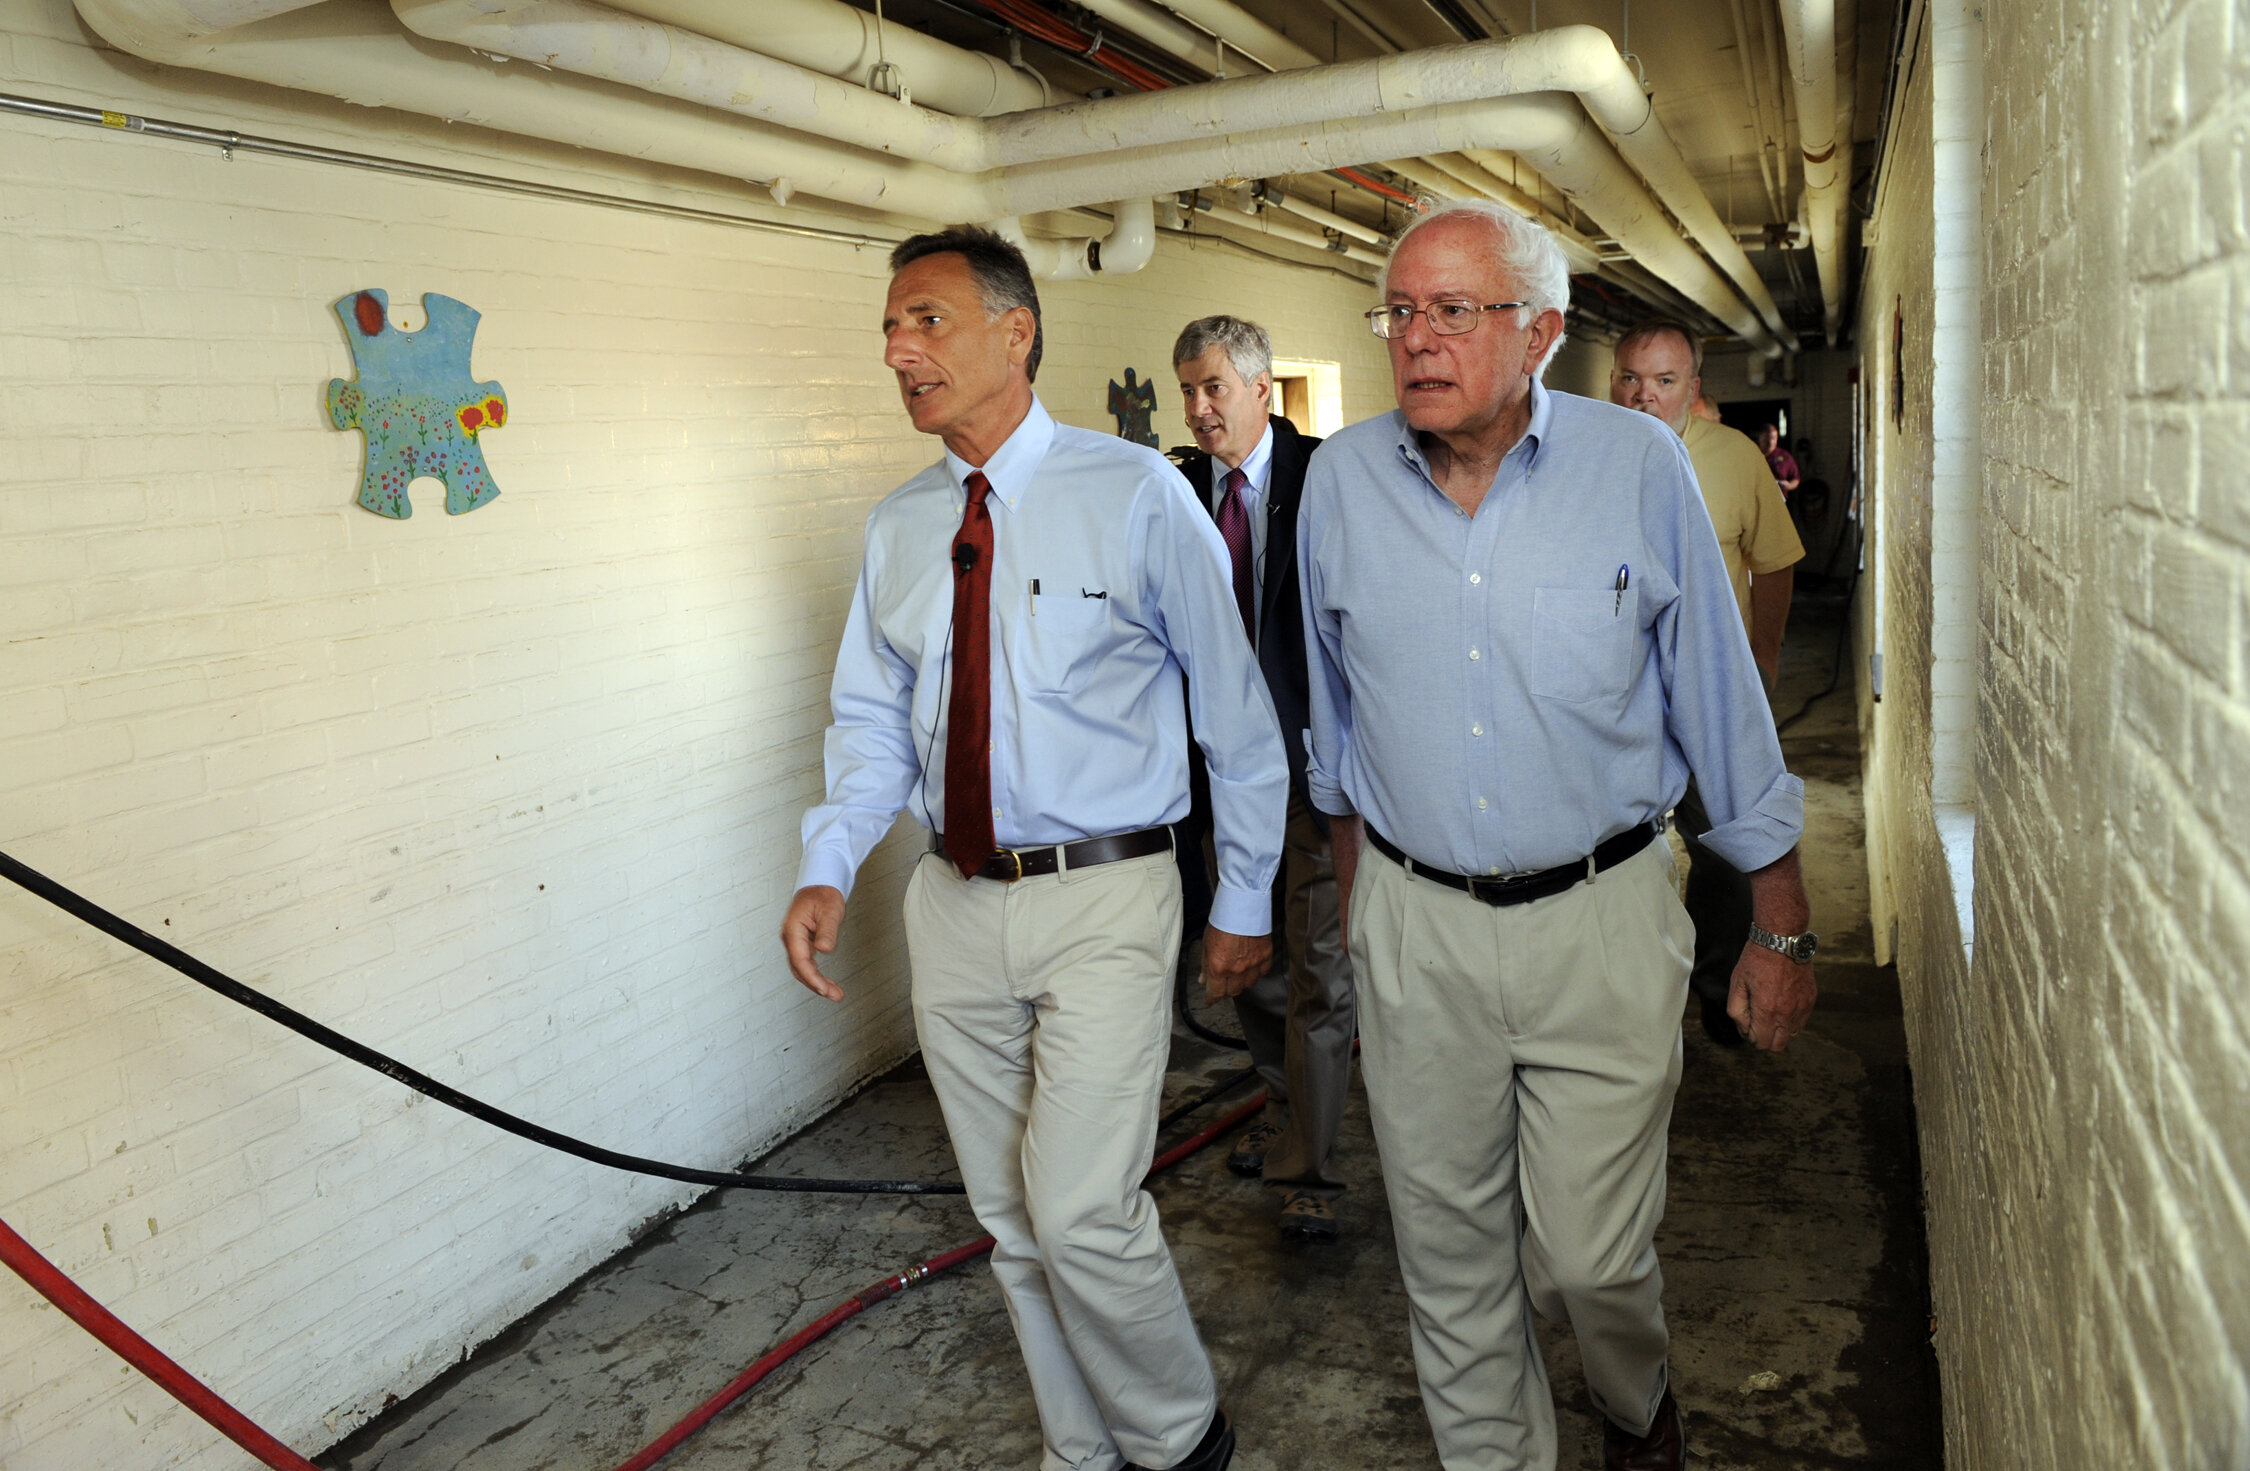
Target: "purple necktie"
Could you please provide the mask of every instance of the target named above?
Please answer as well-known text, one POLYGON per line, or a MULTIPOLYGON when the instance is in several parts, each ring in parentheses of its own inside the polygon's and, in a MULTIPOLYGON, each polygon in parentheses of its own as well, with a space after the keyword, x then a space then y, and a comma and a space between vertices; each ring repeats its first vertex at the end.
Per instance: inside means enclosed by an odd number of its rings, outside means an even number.
POLYGON ((1248 512, 1242 497, 1248 481, 1244 471, 1238 468, 1229 472, 1224 481, 1224 492, 1216 513, 1217 525, 1229 552, 1234 593, 1247 635, 1254 647, 1256 642, 1255 581, 1252 565, 1252 539, 1248 512))

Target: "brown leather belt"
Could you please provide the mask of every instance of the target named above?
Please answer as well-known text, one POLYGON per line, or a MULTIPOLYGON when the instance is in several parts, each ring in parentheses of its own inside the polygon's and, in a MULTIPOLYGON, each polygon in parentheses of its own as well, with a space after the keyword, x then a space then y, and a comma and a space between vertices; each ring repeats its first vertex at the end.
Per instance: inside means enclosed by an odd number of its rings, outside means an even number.
MULTIPOLYGON (((972 876, 1009 882, 1056 873, 1065 866, 1073 870, 1170 851, 1174 844, 1170 827, 1159 827, 1035 849, 1000 849, 972 876)), ((933 850, 942 852, 942 836, 933 835, 933 850)))
POLYGON ((1561 892, 1632 857, 1648 845, 1663 828, 1661 820, 1636 826, 1601 842, 1589 857, 1542 871, 1493 877, 1470 877, 1432 868, 1409 857, 1368 824, 1365 829, 1369 841, 1382 853, 1416 876, 1469 894, 1493 906, 1507 906, 1535 901, 1561 892))

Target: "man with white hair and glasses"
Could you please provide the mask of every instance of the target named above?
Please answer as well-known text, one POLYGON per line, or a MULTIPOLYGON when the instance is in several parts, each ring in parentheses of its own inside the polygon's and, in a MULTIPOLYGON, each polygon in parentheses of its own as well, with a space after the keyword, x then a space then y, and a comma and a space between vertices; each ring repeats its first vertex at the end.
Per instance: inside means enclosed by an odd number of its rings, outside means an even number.
POLYGON ((1678 1471, 1686 1465, 1653 1239, 1664 1206, 1666 1142, 1694 932, 1677 898, 1662 818, 1694 776, 1712 822, 1703 842, 1751 877, 1756 920, 1736 970, 1746 1032, 1776 1051, 1804 1026, 1814 1001, 1809 913, 1797 860, 1804 787, 1785 768, 1727 572, 1680 438, 1646 415, 1545 389, 1538 376, 1561 340, 1570 281, 1560 251, 1542 228, 1497 205, 1447 205, 1413 223, 1391 257, 1371 324, 1388 343, 1399 410, 1334 435, 1312 459, 1299 521, 1299 554, 1311 658, 1310 795, 1329 814, 1363 1037, 1362 1067, 1394 1222, 1424 1403, 1446 1471, 1545 1471, 1557 1463, 1554 1410, 1528 1307, 1573 1324, 1612 1471, 1678 1471))

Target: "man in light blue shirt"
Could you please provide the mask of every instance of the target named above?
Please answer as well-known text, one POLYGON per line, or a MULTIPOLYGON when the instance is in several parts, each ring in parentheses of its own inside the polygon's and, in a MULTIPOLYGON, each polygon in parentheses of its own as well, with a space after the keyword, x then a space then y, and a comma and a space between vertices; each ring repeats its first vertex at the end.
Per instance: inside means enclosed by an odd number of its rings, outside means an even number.
POLYGON ((1447 1471, 1550 1471, 1556 1459, 1553 1407, 1527 1305, 1574 1326, 1612 1471, 1681 1471, 1685 1463, 1653 1242, 1664 1199, 1665 1145, 1694 932, 1676 896, 1661 820, 1694 775, 1713 821, 1705 843, 1751 877, 1757 922, 1734 975, 1731 1012, 1757 1046, 1779 1050, 1804 1024, 1813 1002, 1809 916, 1796 857, 1804 788, 1785 769, 1725 565, 1680 439, 1644 414, 1545 390, 1536 377, 1560 340, 1570 285, 1561 252, 1542 228, 1498 206, 1452 205, 1419 219, 1399 240, 1372 323, 1388 341, 1400 410, 1331 436, 1311 462, 1298 532, 1312 676, 1311 798, 1331 819, 1363 1034, 1362 1066, 1396 1231, 1425 1406, 1447 1471))
POLYGON ((1215 999, 1247 988, 1271 960, 1269 893, 1280 858, 1288 779, 1277 723, 1236 612, 1219 532, 1157 451, 1055 423, 1031 392, 1041 346, 1037 296, 1019 251, 991 232, 963 227, 901 244, 885 312, 886 357, 917 429, 943 439, 946 455, 876 506, 833 680, 826 802, 806 814, 800 885, 781 932, 795 978, 830 1001, 843 997, 816 959, 834 948, 856 869, 904 809, 939 837, 910 880, 904 912, 916 1027, 975 1213, 997 1242, 991 1258, 1025 1357, 1046 1445, 1042 1471, 1224 1471, 1236 1443, 1141 1176, 1150 1161, 1170 1031, 1169 987, 1179 940, 1180 894, 1169 826, 1188 812, 1187 713, 1211 776, 1220 876, 1204 948, 1205 980, 1215 999))

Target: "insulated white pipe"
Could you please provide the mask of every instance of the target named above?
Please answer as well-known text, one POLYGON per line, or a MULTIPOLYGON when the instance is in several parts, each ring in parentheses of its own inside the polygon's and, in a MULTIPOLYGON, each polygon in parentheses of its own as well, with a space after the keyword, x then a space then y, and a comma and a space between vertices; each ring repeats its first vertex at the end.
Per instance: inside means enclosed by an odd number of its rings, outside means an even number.
POLYGON ((1423 188, 1446 198, 1491 198, 1542 224, 1561 246, 1572 274, 1592 273, 1600 269, 1600 253, 1588 238, 1527 193, 1463 154, 1437 156, 1426 160, 1391 161, 1387 166, 1423 188))
POLYGON ((1217 38, 1181 20, 1176 14, 1146 0, 1082 0, 1084 8, 1105 22, 1200 71, 1217 73, 1226 69, 1217 38))
POLYGON ((1325 252, 1360 263, 1380 267, 1387 259, 1387 255, 1346 243, 1339 249, 1338 244, 1320 232, 1278 217, 1275 210, 1255 212, 1239 208, 1230 201, 1221 200, 1212 210, 1212 223, 1325 252))
MULTIPOLYGON (((1200 181, 1316 172, 1373 158, 1425 156, 1496 144, 1522 155, 1647 267, 1768 356, 1780 356, 1783 346, 1700 253, 1681 239, 1653 198, 1572 99, 1550 92, 1467 103, 1343 117, 1311 127, 1281 127, 1250 134, 1226 134, 1191 146, 1143 147, 1020 165, 1002 171, 999 184, 1009 206, 994 213, 1030 213, 1085 201, 1106 185, 1114 193, 1157 194, 1195 187, 1200 181)), ((1221 85, 1259 88, 1292 79, 1288 74, 1221 85)))
POLYGON ((1017 246, 1024 254, 1033 275, 1039 279, 1082 280, 1100 276, 1129 274, 1143 269, 1153 257, 1155 245, 1155 215, 1153 199, 1138 197, 1112 203, 1113 220, 1111 234, 1102 238, 1032 239, 1023 232, 1019 218, 1011 216, 990 221, 989 227, 1017 246))
MULTIPOLYGON (((331 96, 363 106, 386 107, 766 185, 779 196, 793 191, 922 219, 984 218, 1009 212, 971 179, 926 164, 881 160, 849 148, 640 92, 482 60, 459 48, 428 43, 405 33, 383 0, 331 0, 213 35, 177 0, 77 0, 78 13, 104 39, 145 59, 331 96)), ((1071 202, 1116 197, 1111 190, 1071 202)))
POLYGON ((1519 145, 1513 150, 1536 168, 1649 271, 1676 288, 1767 357, 1781 357, 1784 347, 1698 252, 1681 239, 1620 158, 1598 135, 1538 145, 1519 145))
POLYGON ((1459 47, 1306 73, 1280 74, 1054 109, 1038 120, 1004 117, 960 126, 988 129, 997 155, 1029 154, 1040 160, 973 175, 892 159, 640 92, 484 62, 461 50, 409 40, 378 0, 338 0, 194 40, 201 22, 178 0, 76 0, 89 25, 117 44, 155 32, 174 39, 149 58, 737 178, 924 219, 996 218, 1174 192, 1217 180, 1316 171, 1382 158, 1501 146, 1521 153, 1650 268, 1769 355, 1781 347, 1699 256, 1665 225, 1655 204, 1573 102, 1550 91, 1431 106, 1417 103, 1447 90, 1545 84, 1544 72, 1514 63, 1552 55, 1540 37, 1459 47), (1062 156, 1061 144, 1082 143, 1075 155, 1062 156))
POLYGON ((1388 247, 1389 240, 1381 231, 1306 201, 1287 196, 1277 189, 1268 189, 1263 196, 1268 209, 1279 209, 1325 229, 1330 229, 1372 245, 1388 247))
MULTIPOLYGON (((1770 291, 1711 206, 1607 34, 1592 26, 1569 26, 1505 39, 1428 49, 1306 70, 1075 104, 991 121, 996 163, 1014 164, 1230 131, 1320 125, 1472 101, 1555 91, 1574 92, 1656 194, 1751 301, 1770 333, 1788 330, 1770 291)), ((1504 139, 1469 139, 1469 147, 1506 146, 1504 139)), ((1369 150, 1351 163, 1386 155, 1369 150)))
POLYGON ((1037 81, 995 57, 957 47, 885 20, 837 0, 620 0, 619 9, 865 86, 881 59, 896 65, 914 100, 922 106, 961 116, 983 116, 1043 106, 1045 94, 1037 81))
POLYGON ((1824 333, 1829 346, 1836 343, 1841 323, 1844 291, 1840 238, 1847 193, 1837 141, 1835 0, 1779 0, 1788 67, 1795 95, 1805 201, 1822 298, 1824 333))
POLYGON ((1164 0, 1168 8, 1225 42, 1229 50, 1241 52, 1268 68, 1276 71, 1319 66, 1321 59, 1229 0, 1164 0))
POLYGON ((987 167, 985 139, 979 121, 912 105, 815 71, 588 0, 391 0, 400 22, 422 37, 627 85, 882 153, 968 172, 987 167))

